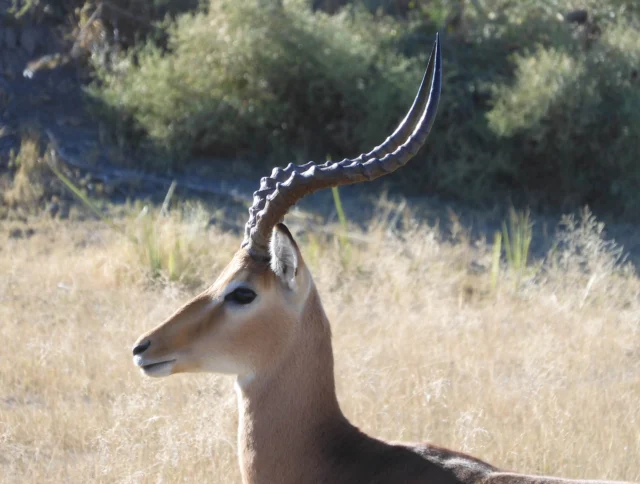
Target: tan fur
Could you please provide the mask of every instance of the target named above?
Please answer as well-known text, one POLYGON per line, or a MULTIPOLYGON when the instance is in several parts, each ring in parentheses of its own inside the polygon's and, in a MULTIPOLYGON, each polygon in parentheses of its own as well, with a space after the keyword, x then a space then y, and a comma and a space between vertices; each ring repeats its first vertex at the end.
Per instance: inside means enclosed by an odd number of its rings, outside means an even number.
POLYGON ((138 343, 150 342, 149 348, 142 354, 145 361, 176 358, 170 373, 205 371, 222 371, 238 374, 236 388, 239 411, 238 449, 243 482, 266 484, 335 483, 530 484, 601 483, 605 481, 578 481, 505 473, 482 461, 458 452, 426 444, 416 445, 387 443, 368 436, 348 422, 340 410, 335 389, 330 327, 312 278, 292 238, 298 257, 295 290, 291 289, 276 276, 267 263, 254 262, 244 250, 239 251, 211 288, 189 302, 159 326, 139 338, 138 343), (227 288, 240 282, 250 285, 259 296, 249 307, 238 310, 226 309, 223 297, 227 288))

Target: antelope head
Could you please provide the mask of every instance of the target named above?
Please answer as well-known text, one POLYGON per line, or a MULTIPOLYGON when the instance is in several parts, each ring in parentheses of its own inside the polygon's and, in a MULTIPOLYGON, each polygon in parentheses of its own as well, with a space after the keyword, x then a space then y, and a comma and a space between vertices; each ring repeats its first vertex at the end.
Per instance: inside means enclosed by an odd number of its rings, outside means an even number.
POLYGON ((241 377, 267 371, 285 355, 297 332, 305 330, 301 322, 314 288, 312 277, 290 232, 280 221, 291 207, 304 196, 324 188, 372 180, 394 171, 408 162, 425 142, 435 118, 441 87, 441 59, 439 39, 436 39, 427 68, 412 107, 393 133, 380 145, 356 158, 321 164, 311 162, 274 169, 270 176, 263 178, 254 198, 241 247, 211 287, 187 303, 160 325, 139 337, 133 348, 134 362, 147 376, 160 377, 183 372, 212 372, 236 374, 241 377))

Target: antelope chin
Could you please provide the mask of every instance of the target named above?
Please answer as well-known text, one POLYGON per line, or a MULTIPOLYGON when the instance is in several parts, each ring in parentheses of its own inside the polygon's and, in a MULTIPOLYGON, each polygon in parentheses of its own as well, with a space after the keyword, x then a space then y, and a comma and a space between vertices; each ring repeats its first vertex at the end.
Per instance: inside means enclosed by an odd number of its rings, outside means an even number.
POLYGON ((135 356, 133 360, 135 365, 139 367, 142 373, 148 376, 157 378, 170 376, 177 360, 175 359, 157 360, 153 361, 147 360, 140 356, 135 356))

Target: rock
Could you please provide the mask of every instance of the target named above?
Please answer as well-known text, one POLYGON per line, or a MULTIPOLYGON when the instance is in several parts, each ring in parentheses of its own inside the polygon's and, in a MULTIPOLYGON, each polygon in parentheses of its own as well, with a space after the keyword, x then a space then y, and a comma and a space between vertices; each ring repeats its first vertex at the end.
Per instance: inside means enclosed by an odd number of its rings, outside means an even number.
POLYGON ((40 37, 39 33, 36 29, 32 28, 26 28, 22 30, 20 38, 20 43, 24 51, 31 57, 35 52, 40 43, 40 37))
POLYGON ((4 32, 4 40, 5 46, 9 49, 15 49, 17 46, 17 36, 15 30, 11 27, 7 27, 4 32))

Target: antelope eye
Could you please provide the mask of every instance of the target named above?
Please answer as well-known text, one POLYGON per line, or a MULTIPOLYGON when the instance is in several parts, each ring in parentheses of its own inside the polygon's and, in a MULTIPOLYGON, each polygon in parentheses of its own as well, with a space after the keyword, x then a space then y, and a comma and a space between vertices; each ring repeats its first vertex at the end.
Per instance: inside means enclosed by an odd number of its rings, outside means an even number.
POLYGON ((244 287, 239 287, 225 296, 225 302, 233 302, 238 304, 245 305, 250 303, 257 297, 256 293, 252 290, 248 288, 244 287))

